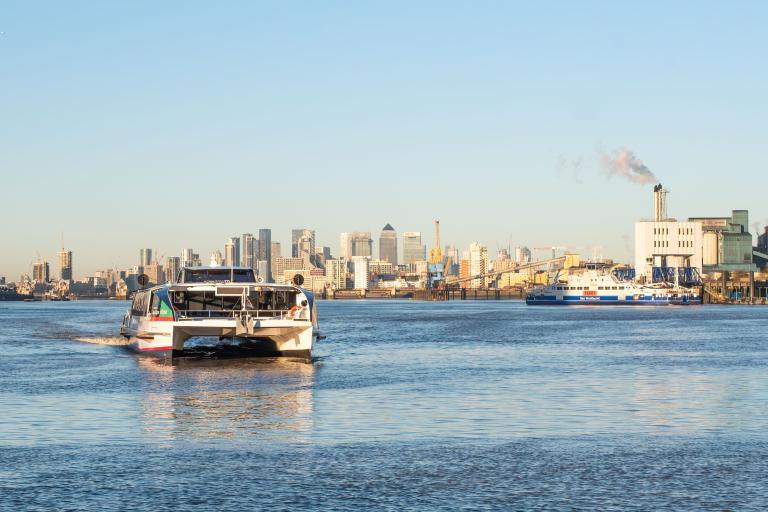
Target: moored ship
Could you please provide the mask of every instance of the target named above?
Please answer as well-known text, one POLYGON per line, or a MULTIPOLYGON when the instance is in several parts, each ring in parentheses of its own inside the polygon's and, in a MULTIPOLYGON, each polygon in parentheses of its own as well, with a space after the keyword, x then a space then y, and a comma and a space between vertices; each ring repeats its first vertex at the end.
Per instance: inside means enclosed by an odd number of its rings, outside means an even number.
POLYGON ((0 301, 30 301, 34 300, 34 296, 31 294, 23 294, 18 292, 16 288, 6 285, 0 285, 0 301))
POLYGON ((312 294, 299 287, 302 283, 299 275, 293 284, 280 284, 264 283, 257 279, 252 268, 211 266, 207 267, 187 267, 180 270, 178 283, 153 287, 135 292, 130 310, 125 314, 120 333, 131 341, 130 347, 141 353, 156 355, 171 359, 184 356, 184 342, 194 337, 237 338, 245 354, 310 358, 314 339, 319 336, 317 329, 317 315, 312 294))
POLYGON ((701 304, 701 292, 698 286, 685 286, 677 282, 664 281, 646 284, 633 281, 634 273, 629 269, 616 266, 610 267, 598 264, 589 264, 582 268, 570 269, 566 277, 556 276, 553 283, 545 286, 538 286, 528 291, 525 304, 532 305, 628 305, 632 306, 647 305, 686 305, 701 304))

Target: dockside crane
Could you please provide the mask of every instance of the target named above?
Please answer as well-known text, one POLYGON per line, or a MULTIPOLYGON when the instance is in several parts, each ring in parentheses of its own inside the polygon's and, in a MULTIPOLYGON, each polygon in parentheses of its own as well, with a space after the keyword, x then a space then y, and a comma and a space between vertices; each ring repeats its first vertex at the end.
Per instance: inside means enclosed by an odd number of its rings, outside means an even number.
POLYGON ((430 256, 428 264, 427 287, 431 289, 440 287, 444 283, 445 275, 445 269, 443 263, 443 258, 440 233, 440 224, 439 220, 435 220, 435 247, 430 250, 430 256))

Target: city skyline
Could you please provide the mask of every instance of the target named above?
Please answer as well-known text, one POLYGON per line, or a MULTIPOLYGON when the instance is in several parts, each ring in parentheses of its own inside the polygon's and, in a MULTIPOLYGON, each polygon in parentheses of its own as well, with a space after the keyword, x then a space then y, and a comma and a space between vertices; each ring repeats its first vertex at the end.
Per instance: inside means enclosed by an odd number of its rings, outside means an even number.
POLYGON ((237 5, 230 8, 108 5, 82 10, 51 3, 44 13, 23 2, 9 2, 0 32, 0 56, 4 63, 3 123, 0 127, 1 239, 7 242, 0 273, 12 279, 29 271, 37 253, 55 264, 61 232, 74 260, 75 274, 134 263, 136 249, 147 246, 176 256, 180 247, 194 247, 206 260, 214 249, 223 250, 222 237, 243 235, 267 225, 289 255, 290 230, 307 224, 322 244, 334 247, 341 231, 370 231, 374 238, 387 221, 399 231, 419 231, 430 248, 433 218, 442 220, 445 242, 464 248, 476 240, 490 248, 524 245, 601 246, 604 256, 630 262, 633 222, 649 214, 648 186, 632 181, 604 161, 622 147, 632 152, 674 194, 672 216, 726 215, 735 207, 749 210, 755 223, 768 224, 759 185, 768 160, 763 149, 764 92, 768 71, 759 65, 766 46, 762 25, 768 6, 756 4, 702 6, 692 3, 648 6, 640 12, 628 5, 562 4, 546 12, 527 4, 499 4, 485 11, 441 3, 287 7, 279 4, 237 5), (189 211, 209 202, 212 189, 246 198, 200 213, 189 211), (158 223, 148 214, 156 209, 169 212, 158 223), (190 208, 175 209, 177 193, 190 208), (652 27, 654 37, 638 37, 652 27))
MULTIPOLYGON (((122 262, 118 264, 108 264, 96 262, 94 266, 81 268, 79 263, 72 264, 73 254, 75 260, 95 261, 73 246, 60 246, 49 254, 36 251, 34 257, 30 258, 28 267, 15 274, 7 271, 0 265, 0 275, 12 282, 24 274, 31 275, 35 272, 34 266, 39 262, 49 263, 51 277, 60 277, 62 261, 68 261, 67 275, 77 280, 103 270, 120 269, 129 269, 135 266, 146 266, 155 262, 164 266, 169 258, 177 258, 180 265, 192 260, 184 257, 198 255, 201 265, 208 265, 214 253, 218 252, 223 258, 222 263, 227 264, 227 246, 232 242, 236 247, 237 263, 244 266, 245 256, 242 250, 241 237, 251 236, 254 250, 264 255, 258 236, 245 231, 240 235, 234 235, 222 238, 223 242, 205 249, 188 244, 177 249, 145 243, 140 249, 130 248, 120 251, 122 255, 111 260, 122 262)), ((442 249, 453 247, 460 255, 465 251, 470 251, 473 244, 478 243, 486 248, 493 261, 499 251, 507 250, 516 261, 522 258, 516 254, 516 249, 525 249, 541 259, 546 258, 546 250, 555 249, 574 252, 588 257, 596 255, 624 263, 633 263, 634 239, 628 240, 628 256, 624 259, 613 257, 601 246, 570 245, 556 244, 542 247, 535 244, 514 241, 511 236, 506 244, 494 244, 475 238, 463 246, 442 235, 442 249)), ((415 248, 425 261, 428 257, 429 250, 434 247, 434 225, 431 231, 399 231, 387 221, 384 228, 391 228, 396 234, 396 245, 398 263, 407 264, 405 253, 409 251, 404 241, 409 235, 418 236, 419 246, 415 248)), ((338 236, 348 233, 352 235, 363 234, 370 236, 371 248, 370 258, 378 259, 381 254, 380 243, 382 231, 354 232, 342 232, 328 240, 321 239, 313 240, 316 250, 329 246, 333 258, 343 258, 345 253, 338 236)), ((252 231, 268 237, 270 248, 267 270, 271 272, 272 250, 275 243, 274 230, 270 228, 259 228, 252 231)), ((752 228, 753 244, 757 245, 757 237, 765 232, 768 227, 768 222, 753 221, 752 228)), ((291 228, 283 240, 291 242, 297 231, 316 231, 306 228, 291 228)), ((651 218, 653 211, 649 213, 636 219, 651 218)), ((292 245, 278 240, 281 246, 292 245)), ((351 261, 351 256, 346 258, 351 261)))

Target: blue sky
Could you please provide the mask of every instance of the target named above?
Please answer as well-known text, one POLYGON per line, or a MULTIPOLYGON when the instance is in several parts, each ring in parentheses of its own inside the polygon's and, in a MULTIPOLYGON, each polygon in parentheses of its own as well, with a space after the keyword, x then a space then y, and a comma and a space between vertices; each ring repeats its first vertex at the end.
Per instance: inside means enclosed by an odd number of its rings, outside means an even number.
POLYGON ((4 246, 0 274, 15 280, 39 253, 54 264, 61 234, 75 254, 76 278, 103 267, 135 265, 142 245, 175 256, 183 246, 197 248, 205 258, 228 237, 267 226, 285 246, 293 227, 314 227, 321 243, 337 249, 339 231, 381 229, 388 221, 399 231, 422 230, 431 245, 432 219, 440 218, 445 242, 465 246, 475 239, 495 249, 510 244, 602 246, 604 255, 628 261, 634 220, 651 215, 651 188, 605 176, 597 152, 629 147, 670 190, 671 216, 726 215, 732 209, 749 208, 752 222, 768 223, 764 195, 767 74, 765 29, 768 3, 636 2, 173 2, 4 2, 0 18, 0 238, 4 246))

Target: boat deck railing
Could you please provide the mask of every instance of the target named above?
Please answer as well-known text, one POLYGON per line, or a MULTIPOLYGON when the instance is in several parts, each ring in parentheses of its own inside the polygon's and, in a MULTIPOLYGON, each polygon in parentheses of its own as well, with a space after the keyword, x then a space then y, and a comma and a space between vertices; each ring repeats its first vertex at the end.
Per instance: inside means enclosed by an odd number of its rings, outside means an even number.
POLYGON ((208 318, 213 319, 220 319, 239 318, 247 316, 253 319, 270 319, 268 320, 300 319, 303 315, 290 316, 290 310, 260 310, 176 310, 177 320, 198 319, 208 318))

